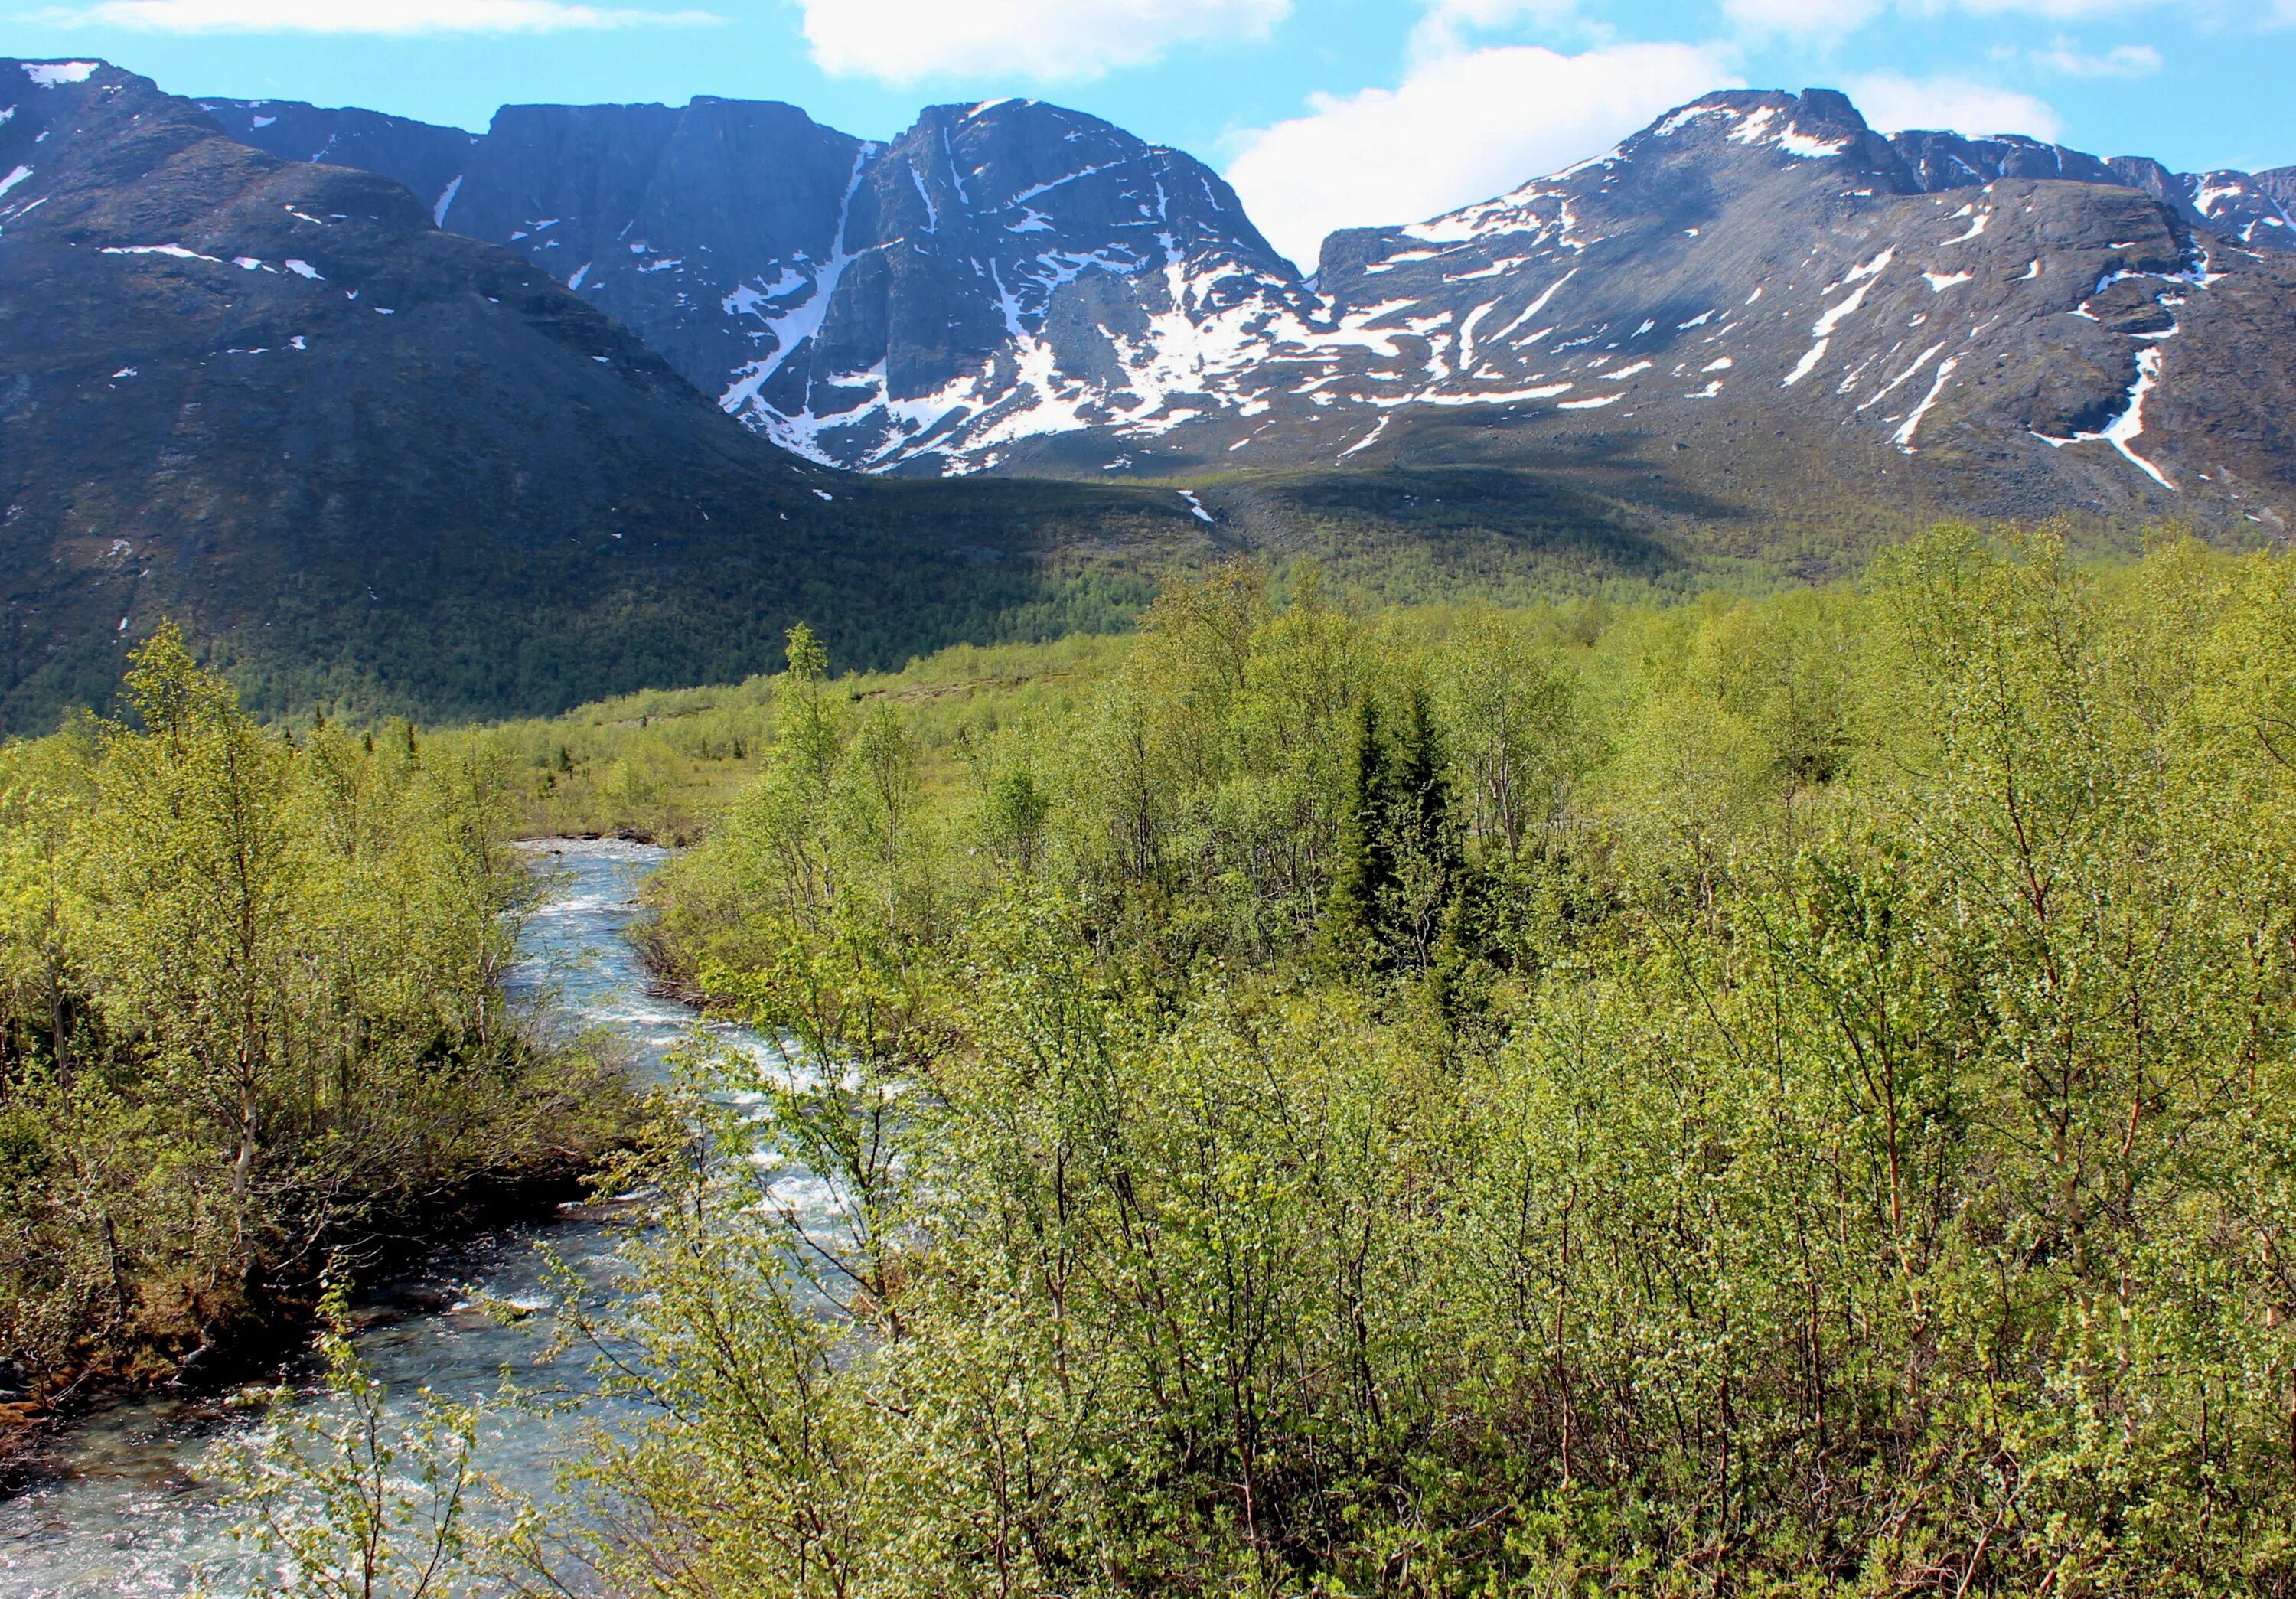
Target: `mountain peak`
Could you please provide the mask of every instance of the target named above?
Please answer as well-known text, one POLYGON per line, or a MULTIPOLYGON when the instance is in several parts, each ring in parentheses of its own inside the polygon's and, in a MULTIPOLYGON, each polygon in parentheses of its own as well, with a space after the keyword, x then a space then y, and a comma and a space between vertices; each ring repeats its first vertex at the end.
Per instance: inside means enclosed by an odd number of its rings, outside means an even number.
POLYGON ((1866 119, 1845 94, 1834 88, 1807 88, 1800 96, 1794 112, 1796 120, 1812 125, 1845 127, 1859 133, 1869 131, 1866 119))

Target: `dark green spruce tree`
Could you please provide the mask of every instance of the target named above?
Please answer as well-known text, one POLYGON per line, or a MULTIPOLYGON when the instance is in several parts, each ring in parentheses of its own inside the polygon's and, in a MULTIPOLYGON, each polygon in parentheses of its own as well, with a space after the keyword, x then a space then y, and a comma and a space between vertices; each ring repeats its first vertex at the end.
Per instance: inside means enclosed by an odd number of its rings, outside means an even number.
POLYGON ((1450 790, 1439 734, 1433 725, 1425 688, 1414 685, 1406 700, 1401 725, 1387 752, 1385 853, 1390 878, 1378 928, 1390 964, 1422 972, 1434 969, 1456 922, 1465 865, 1452 814, 1450 790))
POLYGON ((1383 964, 1386 953, 1382 934, 1382 907, 1392 894, 1395 881, 1394 860, 1389 846, 1389 813, 1391 791, 1390 759, 1382 736, 1376 706, 1368 696, 1358 704, 1355 758, 1349 775, 1349 792, 1322 929, 1322 939, 1327 957, 1345 968, 1360 969, 1383 964))
POLYGON ((1429 971, 1456 916, 1464 873, 1441 745, 1423 689, 1414 688, 1406 699, 1399 724, 1391 735, 1383 734, 1375 705, 1367 698, 1360 706, 1349 804, 1323 926, 1324 945, 1330 958, 1350 969, 1429 971))

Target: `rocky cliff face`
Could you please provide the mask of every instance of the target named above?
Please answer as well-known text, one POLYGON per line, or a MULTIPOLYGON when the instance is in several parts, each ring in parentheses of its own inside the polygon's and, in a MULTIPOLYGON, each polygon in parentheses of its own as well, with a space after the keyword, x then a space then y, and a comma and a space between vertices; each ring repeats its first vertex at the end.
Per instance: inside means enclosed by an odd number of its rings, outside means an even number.
POLYGON ((365 122, 328 127, 331 112, 260 102, 209 102, 232 133, 283 156, 368 163, 430 196, 443 226, 516 249, 640 335, 727 409, 774 440, 824 463, 879 468, 906 463, 961 471, 998 463, 1022 440, 1086 426, 1151 436, 1180 420, 1190 398, 1242 359, 1268 316, 1309 313, 1313 300, 1257 232, 1222 179, 1185 154, 1149 145, 1098 119, 1031 101, 931 109, 889 146, 826 130, 788 105, 702 99, 677 111, 658 106, 504 107, 449 177, 435 158, 457 135, 426 142, 400 127, 358 140, 365 122))
POLYGON ((1981 185, 2004 178, 2064 181, 2133 187, 2167 203, 2187 223, 2259 249, 2296 250, 2296 222, 2289 213, 2288 180, 2296 171, 2286 168, 2254 175, 2226 169, 2200 174, 2177 174, 2149 158, 2122 156, 2106 160, 2056 144, 2013 135, 1975 139, 1948 132, 1908 132, 1893 135, 1890 143, 1906 164, 1914 187, 1931 193, 1981 185))
POLYGON ((1184 154, 1148 145, 1099 120, 1029 101, 934 109, 889 147, 859 152, 829 253, 808 281, 749 279, 760 299, 740 308, 756 348, 725 391, 726 402, 770 433, 823 458, 873 467, 927 458, 963 468, 998 463, 1019 441, 1084 426, 1123 436, 1168 430, 1216 372, 1246 359, 1263 320, 1279 307, 1308 300, 1218 176, 1184 154))

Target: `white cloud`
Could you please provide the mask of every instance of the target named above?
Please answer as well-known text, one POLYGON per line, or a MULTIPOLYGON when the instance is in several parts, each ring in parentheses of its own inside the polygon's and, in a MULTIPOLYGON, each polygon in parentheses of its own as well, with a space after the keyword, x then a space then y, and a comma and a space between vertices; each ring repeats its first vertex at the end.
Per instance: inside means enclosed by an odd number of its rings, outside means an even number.
POLYGON ((1146 63, 1174 45, 1204 39, 1261 37, 1291 12, 1292 0, 798 0, 815 60, 825 71, 904 84, 938 74, 1018 76, 1041 81, 1090 79, 1112 68, 1146 63))
POLYGON ((1449 28, 1494 29, 1524 20, 1551 27, 1574 19, 1578 9, 1578 0, 1425 0, 1428 20, 1449 28))
MULTIPOLYGON (((1888 0, 1720 0, 1725 17, 1744 32, 1840 37, 1868 24, 1888 9, 1888 0)), ((2025 16, 2070 22, 2122 15, 2175 4, 2177 0, 1897 0, 1898 10, 1917 15, 1937 16, 1956 10, 1980 16, 2025 16)), ((2296 0, 2265 0, 2284 9, 2296 9, 2296 0)))
POLYGON ((1414 63, 1398 87, 1310 97, 1311 114, 1248 134, 1226 174, 1273 243, 1302 265, 1312 265, 1324 234, 1338 227, 1414 221, 1500 193, 1596 152, 1669 110, 1718 87, 1734 86, 1710 49, 1682 44, 1638 44, 1606 47, 1569 56, 1535 46, 1506 46, 1440 55, 1414 63))
POLYGON ((2069 40, 2060 38, 2047 50, 2033 52, 2031 58, 2034 65, 2046 71, 2074 78, 2136 78, 2161 71, 2164 62, 2160 52, 2150 45, 2119 45, 2100 54, 2081 52, 2069 40))
POLYGON ((1446 53, 1463 48, 1463 35, 1472 30, 1489 31, 1523 24, 1551 30, 1581 21, 1578 0, 1423 0, 1424 13, 1411 39, 1416 54, 1446 53))
POLYGON ((1844 35, 1871 21, 1882 9, 1882 0, 1722 0, 1725 16, 1739 28, 1751 31, 1808 35, 1844 35))
MULTIPOLYGON (((1980 15, 2026 15, 2065 21, 2088 20, 2157 8, 2171 0, 1949 0, 1953 6, 1980 15)), ((1935 12, 1946 8, 1946 0, 1910 0, 1908 9, 1935 12)))
POLYGON ((2003 133, 2019 133, 2054 142, 2059 135, 2062 122, 2048 104, 2031 95, 1953 78, 1915 78, 1887 73, 1854 78, 1844 86, 1874 128, 1891 132, 1910 128, 1951 130, 1975 136, 2003 133))
POLYGON ((100 0, 96 4, 38 12, 34 20, 62 23, 89 23, 176 33, 244 32, 391 35, 402 36, 447 33, 536 33, 564 30, 692 25, 720 22, 723 18, 700 11, 663 12, 563 3, 558 0, 100 0))

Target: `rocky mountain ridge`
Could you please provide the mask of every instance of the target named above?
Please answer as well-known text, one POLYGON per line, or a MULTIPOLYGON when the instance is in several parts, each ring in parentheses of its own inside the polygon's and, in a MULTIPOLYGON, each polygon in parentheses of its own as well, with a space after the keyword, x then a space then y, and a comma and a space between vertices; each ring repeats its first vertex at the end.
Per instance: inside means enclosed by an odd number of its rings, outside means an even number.
POLYGON ((1197 390, 1275 316, 1311 317, 1314 298, 1259 234, 1222 178, 1186 155, 1145 144, 1096 119, 1033 101, 931 109, 889 145, 827 130, 785 104, 700 99, 686 106, 504 107, 454 176, 443 177, 458 134, 401 122, 386 142, 310 108, 270 102, 202 102, 234 135, 284 156, 365 161, 430 198, 443 226, 516 249, 648 340, 725 407, 779 444, 823 463, 873 470, 914 463, 960 472, 1002 463, 1022 440, 1086 425, 1152 437, 1185 419, 1174 397, 1197 390))
POLYGON ((2296 250, 2296 221, 2288 208, 2296 202, 2296 166, 2251 174, 2231 169, 2178 174, 2150 158, 2120 156, 2106 160, 2021 135, 1972 138, 1948 132, 1917 131, 1894 134, 1890 140, 1916 188, 1931 193, 2010 178, 2067 181, 2137 188, 2170 205, 2185 221, 2246 245, 2276 250, 2296 250))
POLYGON ((1841 94, 1815 90, 1799 97, 1748 91, 1712 94, 1672 113, 1602 157, 1492 201, 1406 227, 1343 232, 1326 242, 1317 279, 1327 320, 1259 361, 1263 415, 1226 408, 1165 441, 1193 461, 1603 459, 1607 472, 1720 498, 1722 515, 1756 512, 1822 494, 1931 504, 1939 513, 2030 517, 2086 510, 2125 519, 2170 512, 2281 530, 2296 472, 2284 418, 2296 371, 2296 254, 2243 243, 2194 225, 2186 208, 2128 184, 2012 176, 1928 188, 1907 153, 1934 162, 1944 142, 1882 139, 1841 94))
MULTIPOLYGON (((1809 374, 1785 382, 1817 336, 1748 356, 1766 324, 1827 317, 1782 257, 1790 246, 1816 268, 1848 234, 1880 241, 1844 274, 1899 244, 1866 294, 1894 296, 1928 224, 1905 200, 1992 216, 2001 185, 2035 185, 2036 210, 2103 269, 2214 290, 2223 264, 2296 251, 2296 172, 2176 174, 2144 158, 2104 159, 2025 137, 1874 132, 1839 94, 1737 93, 1693 102, 1602 158, 1444 218, 1333 235, 1311 280, 1276 256, 1209 168, 1082 114, 1029 101, 931 109, 890 145, 851 139, 784 105, 701 99, 687 106, 505 107, 484 136, 277 102, 203 102, 233 135, 283 154, 367 161, 427 197, 442 225, 519 250, 622 322, 755 430, 813 460, 879 472, 1025 470, 1107 474, 1343 460, 1432 447, 1447 408, 1570 439, 1635 417, 1637 390, 1586 390, 1628 298, 1725 303, 1768 291, 1775 309, 1706 324, 1716 347, 1695 373, 1650 354, 1664 326, 1640 334, 1642 388, 1695 376, 1680 396, 1734 414, 1745 372, 1782 363, 1769 402, 1800 457, 1840 455, 1829 431, 1886 422, 1881 443, 1903 453, 1954 430, 1976 356, 1948 340, 1887 339, 1858 358, 1890 367, 1891 398, 1838 419, 1809 374), (1770 230, 1800 227, 1761 259, 1726 259, 1716 235, 1770 230), (1603 213, 1599 241, 1577 223, 1589 207, 1603 213), (2244 254, 2201 260, 2202 237, 2244 254), (1526 323, 1561 318, 1544 343, 1526 323), (1922 414, 1894 403, 1909 385, 1922 414)), ((1991 437, 1981 452, 2040 479, 1988 485, 1981 464, 1945 491, 1988 509, 2020 508, 2052 492, 2113 510, 2129 490, 2085 466, 2095 442, 2136 472, 2127 416, 2165 414, 2136 361, 2161 330, 2114 329, 2085 292, 2058 304, 2070 257, 2049 284, 2004 299, 1994 325, 2046 350, 2001 356, 2046 402, 1986 410, 1991 437)), ((1941 281, 1988 282, 2007 228, 1923 265, 1941 281)), ((1703 455, 1711 416, 1661 428, 1703 455)), ((2166 470, 2143 473, 2153 490, 2184 491, 2166 470)), ((2245 414, 2218 432, 2272 432, 2245 414)), ((2037 241, 2016 271, 2059 253, 2037 241)), ((1901 316, 1925 326, 1944 301, 1901 316)))

